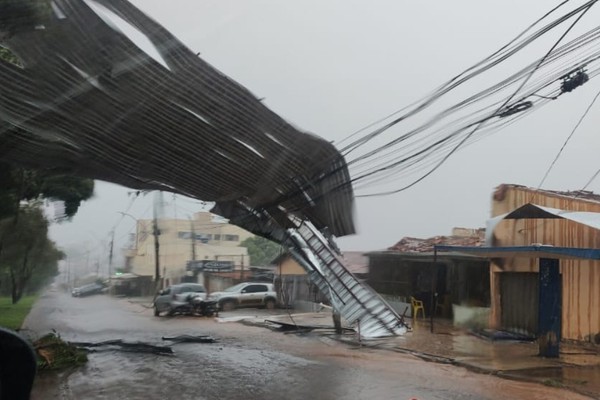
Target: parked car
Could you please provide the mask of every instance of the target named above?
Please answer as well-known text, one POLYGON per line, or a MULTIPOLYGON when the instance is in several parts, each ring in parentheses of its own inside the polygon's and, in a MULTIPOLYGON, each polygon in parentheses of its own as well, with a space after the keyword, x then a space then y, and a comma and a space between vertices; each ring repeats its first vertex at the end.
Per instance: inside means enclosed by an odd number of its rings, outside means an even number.
POLYGON ((219 309, 226 311, 232 310, 238 307, 264 307, 268 309, 275 309, 277 302, 277 296, 273 284, 267 283, 245 282, 228 288, 220 292, 214 292, 209 295, 208 300, 213 300, 218 302, 219 309))
POLYGON ((106 292, 107 288, 104 284, 98 283, 92 283, 88 284, 72 289, 72 297, 82 297, 97 294, 101 294, 106 292))
POLYGON ((154 301, 154 315, 159 317, 162 312, 170 313, 178 307, 188 302, 188 295, 196 295, 204 299, 206 298, 206 291, 203 285, 192 283, 184 283, 180 284, 172 285, 160 291, 154 301))

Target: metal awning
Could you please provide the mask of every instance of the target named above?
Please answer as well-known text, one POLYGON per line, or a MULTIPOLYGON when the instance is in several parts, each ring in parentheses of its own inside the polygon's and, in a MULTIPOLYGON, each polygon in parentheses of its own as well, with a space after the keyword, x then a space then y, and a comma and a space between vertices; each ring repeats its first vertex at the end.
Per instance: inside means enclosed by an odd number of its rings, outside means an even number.
POLYGON ((474 256, 489 258, 513 258, 517 257, 532 258, 565 259, 585 259, 600 260, 600 249, 546 246, 542 245, 524 246, 492 247, 458 246, 436 245, 434 248, 436 252, 441 253, 451 252, 474 256))

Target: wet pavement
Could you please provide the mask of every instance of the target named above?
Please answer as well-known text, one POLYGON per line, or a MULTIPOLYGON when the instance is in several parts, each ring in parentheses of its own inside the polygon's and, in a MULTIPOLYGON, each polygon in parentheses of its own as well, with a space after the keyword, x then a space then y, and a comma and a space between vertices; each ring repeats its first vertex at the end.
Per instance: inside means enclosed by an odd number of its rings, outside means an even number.
MULTIPOLYGON (((421 320, 413 321, 408 319, 413 329, 406 336, 376 340, 362 341, 361 345, 372 348, 385 349, 415 356, 424 360, 464 367, 471 371, 517 380, 537 382, 549 386, 567 388, 575 392, 600 399, 600 350, 597 346, 567 343, 562 343, 560 358, 556 359, 538 357, 539 348, 536 342, 498 340, 494 341, 476 336, 467 331, 455 328, 448 320, 435 320, 433 333, 429 320, 421 320)), ((324 315, 314 314, 296 315, 295 323, 318 326, 329 321, 324 315)), ((345 335, 341 340, 352 345, 358 345, 358 337, 345 335)), ((272 319, 290 323, 291 319, 284 315, 272 319)))
MULTIPOLYGON (((60 292, 50 292, 40 298, 25 323, 28 335, 40 336, 54 328, 67 341, 96 341, 119 339, 165 345, 162 336, 189 335, 211 335, 220 339, 216 344, 181 343, 173 345, 174 355, 160 355, 129 353, 114 351, 90 353, 88 365, 78 370, 58 375, 46 373, 37 378, 32 399, 233 399, 359 399, 579 399, 590 398, 569 391, 536 383, 508 380, 475 372, 453 365, 427 362, 412 355, 390 350, 408 351, 410 341, 423 339, 424 335, 410 334, 405 337, 358 346, 351 335, 340 337, 327 333, 287 334, 234 322, 218 322, 213 318, 183 317, 154 317, 146 303, 101 296, 74 298, 60 292)), ((287 313, 249 309, 220 314, 222 318, 248 316, 255 321, 267 319, 288 318, 287 313)), ((455 356, 463 346, 467 358, 472 344, 456 337, 455 356)), ((311 321, 326 326, 330 325, 328 314, 312 315, 311 321)), ((304 316, 297 315, 294 319, 302 324, 304 316)))

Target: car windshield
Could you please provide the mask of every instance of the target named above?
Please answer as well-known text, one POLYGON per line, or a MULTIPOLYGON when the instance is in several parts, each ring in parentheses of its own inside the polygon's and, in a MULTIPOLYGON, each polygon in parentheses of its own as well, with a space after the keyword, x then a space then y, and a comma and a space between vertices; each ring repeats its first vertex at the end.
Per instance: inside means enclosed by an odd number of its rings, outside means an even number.
POLYGON ((226 289, 224 289, 224 292, 237 292, 241 290, 245 285, 246 284, 237 284, 237 285, 230 287, 226 289))

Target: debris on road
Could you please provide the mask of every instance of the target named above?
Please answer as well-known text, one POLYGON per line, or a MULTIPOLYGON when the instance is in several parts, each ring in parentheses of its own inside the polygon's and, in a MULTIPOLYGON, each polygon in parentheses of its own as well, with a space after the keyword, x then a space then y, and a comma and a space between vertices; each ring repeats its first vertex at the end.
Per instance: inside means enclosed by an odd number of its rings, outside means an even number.
POLYGON ((172 348, 168 346, 161 346, 140 342, 126 342, 120 339, 115 340, 109 340, 95 343, 91 342, 71 342, 70 344, 86 350, 90 352, 107 351, 118 350, 126 352, 153 353, 151 354, 172 354, 173 352, 172 348))
MULTIPOLYGON (((326 330, 328 331, 336 329, 332 326, 314 325, 300 325, 292 323, 285 322, 272 320, 265 320, 262 326, 278 331, 286 333, 302 333, 311 332, 315 330, 326 330)), ((343 328, 344 331, 350 332, 354 332, 354 329, 350 328, 343 328)))
POLYGON ((171 341, 174 343, 216 343, 217 339, 207 335, 200 335, 196 336, 192 335, 181 335, 173 337, 162 337, 162 340, 167 341, 171 341))
POLYGON ((54 333, 50 333, 33 342, 33 346, 38 358, 38 368, 41 370, 59 370, 84 365, 88 360, 86 352, 81 349, 76 345, 63 341, 60 336, 54 333))
POLYGON ((250 319, 254 319, 259 317, 258 316, 254 316, 247 315, 245 316, 222 317, 218 317, 214 320, 218 323, 239 322, 250 319))
POLYGON ((501 330, 489 329, 470 330, 471 334, 480 338, 489 340, 494 341, 503 341, 526 342, 532 342, 537 339, 533 336, 515 333, 501 330))

